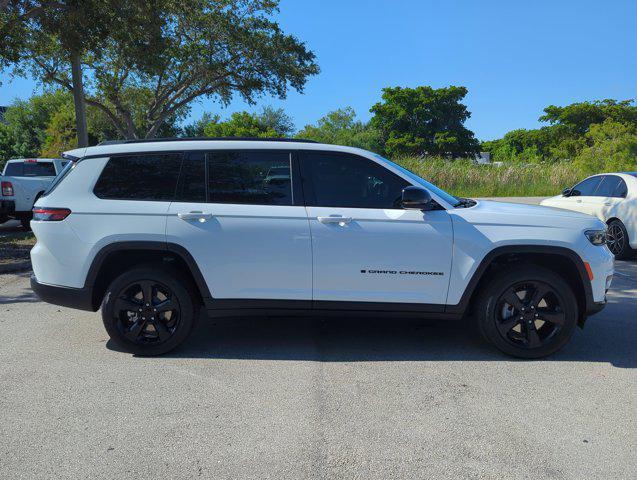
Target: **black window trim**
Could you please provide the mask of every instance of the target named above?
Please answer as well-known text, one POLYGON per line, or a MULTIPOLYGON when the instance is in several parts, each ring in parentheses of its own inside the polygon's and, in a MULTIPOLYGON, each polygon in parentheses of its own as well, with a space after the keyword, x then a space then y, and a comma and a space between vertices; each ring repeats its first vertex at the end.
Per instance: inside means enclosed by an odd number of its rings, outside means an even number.
POLYGON ((322 154, 346 157, 356 157, 376 164, 387 171, 391 175, 410 185, 414 185, 411 181, 402 177, 379 163, 367 157, 353 153, 327 150, 299 150, 300 163, 300 176, 301 182, 305 196, 305 206, 310 207, 333 208, 352 208, 372 210, 395 210, 404 211, 403 207, 389 208, 367 207, 336 207, 338 206, 329 207, 322 205, 318 205, 314 194, 312 182, 309 181, 309 172, 303 165, 309 162, 307 156, 313 154, 322 154))

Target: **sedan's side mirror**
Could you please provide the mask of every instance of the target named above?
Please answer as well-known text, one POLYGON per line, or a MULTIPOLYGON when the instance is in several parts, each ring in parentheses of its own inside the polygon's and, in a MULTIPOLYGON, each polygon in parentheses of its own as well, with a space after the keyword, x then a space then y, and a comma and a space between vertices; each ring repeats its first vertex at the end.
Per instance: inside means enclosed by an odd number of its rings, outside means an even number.
POLYGON ((562 193, 563 196, 566 197, 570 196, 572 191, 572 188, 565 188, 562 193))
POLYGON ((430 207, 432 201, 430 193, 424 188, 413 186, 406 186, 402 192, 402 207, 405 209, 425 210, 430 207))

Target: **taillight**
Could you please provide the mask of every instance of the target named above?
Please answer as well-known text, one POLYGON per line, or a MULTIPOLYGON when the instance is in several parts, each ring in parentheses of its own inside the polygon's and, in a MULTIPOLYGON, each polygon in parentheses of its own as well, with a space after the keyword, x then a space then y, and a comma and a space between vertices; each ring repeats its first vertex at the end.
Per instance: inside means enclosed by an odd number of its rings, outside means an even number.
POLYGON ((55 208, 37 207, 33 207, 33 220, 38 221, 59 221, 63 220, 71 214, 71 210, 64 208, 55 208))
POLYGON ((1 187, 2 195, 5 196, 13 196, 14 194, 14 190, 11 182, 6 181, 2 181, 1 183, 1 187))

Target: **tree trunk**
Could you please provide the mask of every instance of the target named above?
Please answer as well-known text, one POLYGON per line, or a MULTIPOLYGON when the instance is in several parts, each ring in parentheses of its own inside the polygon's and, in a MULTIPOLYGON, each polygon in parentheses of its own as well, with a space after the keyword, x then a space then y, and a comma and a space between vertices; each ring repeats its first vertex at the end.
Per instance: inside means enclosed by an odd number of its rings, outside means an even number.
POLYGON ((88 135, 86 113, 86 108, 82 76, 81 55, 77 52, 71 54, 73 94, 75 109, 76 124, 78 143, 78 147, 84 147, 88 146, 88 135))

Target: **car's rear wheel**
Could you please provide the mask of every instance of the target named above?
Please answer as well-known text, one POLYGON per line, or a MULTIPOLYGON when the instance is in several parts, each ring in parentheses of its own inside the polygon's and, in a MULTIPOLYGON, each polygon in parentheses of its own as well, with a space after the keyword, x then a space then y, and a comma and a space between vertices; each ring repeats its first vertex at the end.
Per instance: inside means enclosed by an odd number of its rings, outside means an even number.
POLYGON ((608 247, 617 259, 622 259, 630 257, 636 252, 630 247, 628 233, 623 223, 619 220, 615 219, 608 224, 607 239, 607 243, 608 247))
POLYGON ((576 327, 578 315, 578 307, 574 292, 563 278, 549 270, 531 265, 521 265, 508 268, 496 276, 481 290, 477 308, 477 320, 482 334, 488 341, 504 353, 521 358, 539 358, 553 354, 559 350, 569 341, 576 327))
POLYGON ((177 271, 149 266, 135 268, 117 277, 107 289, 101 306, 104 325, 111 339, 126 350, 139 355, 158 355, 169 352, 178 346, 188 337, 195 323, 197 311, 195 299, 189 294, 188 281, 177 271))

